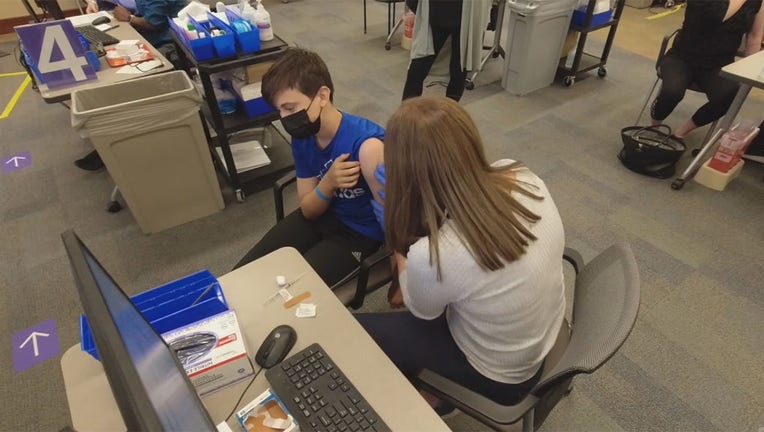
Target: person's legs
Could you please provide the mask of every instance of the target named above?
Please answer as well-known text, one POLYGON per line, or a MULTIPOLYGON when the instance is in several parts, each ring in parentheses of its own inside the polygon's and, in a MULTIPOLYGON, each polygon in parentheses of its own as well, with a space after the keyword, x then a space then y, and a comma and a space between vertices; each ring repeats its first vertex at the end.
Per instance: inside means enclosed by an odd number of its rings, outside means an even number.
POLYGON ((654 123, 661 123, 674 110, 677 105, 683 98, 686 91, 692 82, 693 77, 690 69, 687 64, 683 60, 667 54, 663 59, 661 63, 661 71, 662 81, 661 88, 658 95, 651 106, 651 117, 654 123))
POLYGON ((262 239, 250 249, 240 261, 235 265, 234 270, 280 248, 290 246, 304 253, 322 239, 321 238, 316 228, 323 218, 333 216, 328 212, 316 221, 312 221, 305 219, 299 208, 292 213, 280 221, 266 233, 262 239))
POLYGON ((446 97, 450 98, 458 102, 461 98, 464 92, 465 88, 466 70, 463 70, 460 53, 460 29, 451 29, 451 52, 449 68, 450 78, 446 93, 446 97))
POLYGON ((332 287, 339 282, 349 274, 358 268, 360 264, 360 257, 363 252, 359 251, 355 251, 353 247, 345 244, 334 237, 320 241, 303 255, 306 260, 328 286, 332 287), (353 252, 358 252, 356 256, 353 252))
POLYGON ((423 84, 438 54, 444 45, 449 33, 441 29, 431 27, 433 39, 434 55, 412 59, 409 66, 407 77, 403 92, 402 100, 422 95, 423 91, 423 84))
POLYGON ((366 257, 377 251, 381 247, 381 242, 366 237, 344 225, 338 218, 333 217, 324 221, 316 228, 321 240, 302 253, 306 260, 328 286, 332 287, 359 267, 361 261, 366 257))
POLYGON ((453 340, 444 314, 440 317, 431 321, 418 319, 409 312, 355 314, 359 322, 404 375, 413 381, 418 372, 424 369, 428 369, 486 396, 496 402, 508 405, 516 403, 524 397, 538 380, 540 373, 522 384, 507 384, 494 381, 482 375, 471 366, 462 352, 453 340))
POLYGON ((692 118, 693 122, 699 127, 711 123, 720 118, 726 113, 732 103, 739 88, 739 84, 723 77, 719 76, 719 69, 714 69, 697 74, 696 81, 698 85, 707 95, 709 102, 700 107, 695 113, 692 118))

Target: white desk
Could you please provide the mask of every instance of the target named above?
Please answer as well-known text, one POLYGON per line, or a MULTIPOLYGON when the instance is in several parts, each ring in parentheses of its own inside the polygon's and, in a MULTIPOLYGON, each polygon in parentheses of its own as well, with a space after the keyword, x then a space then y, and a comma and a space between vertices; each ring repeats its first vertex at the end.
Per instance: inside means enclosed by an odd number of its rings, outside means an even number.
POLYGON ((741 59, 721 69, 721 76, 740 83, 740 87, 727 113, 720 119, 716 130, 704 144, 694 159, 681 175, 672 182, 672 188, 677 190, 682 188, 686 182, 694 176, 702 164, 711 157, 718 147, 719 138, 726 132, 733 123, 750 91, 753 87, 764 88, 764 49, 755 54, 741 59))
POLYGON ((173 69, 173 65, 150 44, 129 24, 125 22, 119 22, 112 18, 111 25, 118 25, 118 27, 111 29, 107 33, 121 40, 138 40, 145 43, 151 50, 155 58, 163 63, 162 66, 140 74, 118 74, 119 67, 113 68, 108 65, 104 55, 100 59, 101 67, 97 74, 97 79, 87 81, 69 86, 61 87, 50 89, 44 84, 38 84, 40 94, 47 103, 56 103, 70 99, 71 93, 76 90, 102 86, 149 75, 168 71, 173 69))
MULTIPOLYGON (((219 279, 230 308, 236 311, 249 354, 253 355, 267 334, 277 325, 288 324, 297 330, 298 338, 292 354, 316 341, 321 345, 369 403, 393 431, 445 431, 449 430, 409 382, 397 369, 295 249, 284 248, 234 271, 219 279), (283 303, 277 300, 265 303, 266 298, 276 291, 275 279, 276 275, 284 275, 290 280, 306 273, 290 290, 295 295, 309 290, 312 296, 306 301, 318 305, 316 318, 301 319, 295 318, 295 308, 284 309, 283 303)), ((80 432, 125 429, 100 363, 85 353, 76 345, 67 350, 60 361, 74 429, 80 432)), ((214 422, 219 424, 228 414, 250 380, 246 381, 204 397, 203 401, 214 422)), ((241 401, 240 408, 269 387, 262 371, 241 401)), ((241 430, 233 419, 228 423, 235 432, 241 430)))

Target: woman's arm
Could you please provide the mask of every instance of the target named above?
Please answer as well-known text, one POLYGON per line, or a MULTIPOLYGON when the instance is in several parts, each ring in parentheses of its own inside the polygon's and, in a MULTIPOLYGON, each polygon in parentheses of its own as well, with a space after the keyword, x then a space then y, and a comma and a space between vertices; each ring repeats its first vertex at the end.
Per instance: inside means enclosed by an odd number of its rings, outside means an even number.
MULTIPOLYGON (((733 15, 742 7, 746 0, 729 0, 729 4, 728 5, 727 10, 724 16, 723 21, 725 21, 731 17, 733 15)), ((716 0, 711 0, 714 1, 716 0)))
POLYGON ((764 35, 764 1, 762 4, 754 20, 752 27, 746 36, 746 44, 745 55, 748 56, 756 53, 760 51, 764 35))

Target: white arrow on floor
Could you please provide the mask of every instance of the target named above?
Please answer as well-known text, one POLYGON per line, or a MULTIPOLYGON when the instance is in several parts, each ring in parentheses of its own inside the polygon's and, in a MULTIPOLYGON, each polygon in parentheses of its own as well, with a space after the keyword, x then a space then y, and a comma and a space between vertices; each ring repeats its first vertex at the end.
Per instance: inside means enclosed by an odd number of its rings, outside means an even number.
POLYGON ((50 336, 49 334, 40 332, 32 332, 26 339, 19 347, 19 349, 24 348, 31 339, 33 344, 34 355, 36 358, 39 354, 37 338, 40 337, 46 337, 50 336))
POLYGON ((28 158, 21 156, 16 156, 12 158, 11 158, 7 161, 4 163, 7 164, 13 162, 15 168, 19 166, 19 160, 25 160, 28 158))

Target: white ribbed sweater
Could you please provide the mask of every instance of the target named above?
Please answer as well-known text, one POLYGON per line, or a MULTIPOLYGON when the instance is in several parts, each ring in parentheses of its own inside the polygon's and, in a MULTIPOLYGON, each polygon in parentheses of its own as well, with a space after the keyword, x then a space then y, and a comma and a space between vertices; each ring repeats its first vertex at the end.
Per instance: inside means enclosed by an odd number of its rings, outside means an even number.
MULTIPOLYGON (((519 383, 533 377, 555 341, 565 310, 562 258, 564 246, 564 231, 558 211, 543 181, 527 169, 517 170, 517 180, 533 185, 527 187, 545 199, 538 201, 515 192, 515 197, 530 210, 541 217, 540 221, 527 225, 538 239, 530 244, 525 254, 517 260, 496 271, 486 272, 479 267, 465 245, 460 241, 452 225, 447 223, 440 229, 439 248, 442 280, 436 280, 437 268, 429 265, 429 243, 426 237, 413 244, 408 252, 406 269, 400 277, 405 304, 414 315, 423 319, 435 319, 447 308, 447 321, 454 339, 472 366, 484 376, 503 383, 519 383)), ((503 165, 512 161, 502 160, 494 165, 503 165)))

